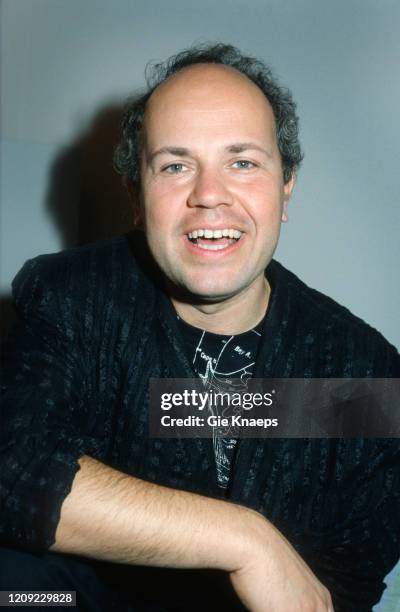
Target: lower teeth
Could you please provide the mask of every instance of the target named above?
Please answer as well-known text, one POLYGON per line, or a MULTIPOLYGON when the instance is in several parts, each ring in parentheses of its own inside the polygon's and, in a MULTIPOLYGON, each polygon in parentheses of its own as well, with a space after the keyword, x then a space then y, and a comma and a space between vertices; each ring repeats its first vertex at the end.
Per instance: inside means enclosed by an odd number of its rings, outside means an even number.
POLYGON ((199 244, 197 239, 188 239, 199 248, 206 250, 221 250, 225 249, 238 241, 240 239, 231 238, 233 239, 229 239, 228 243, 224 244, 212 244, 212 239, 209 239, 211 243, 207 244, 203 243, 199 244))
POLYGON ((222 245, 220 244, 216 245, 210 244, 197 244, 198 247, 207 250, 221 250, 226 248, 231 245, 227 244, 222 245))

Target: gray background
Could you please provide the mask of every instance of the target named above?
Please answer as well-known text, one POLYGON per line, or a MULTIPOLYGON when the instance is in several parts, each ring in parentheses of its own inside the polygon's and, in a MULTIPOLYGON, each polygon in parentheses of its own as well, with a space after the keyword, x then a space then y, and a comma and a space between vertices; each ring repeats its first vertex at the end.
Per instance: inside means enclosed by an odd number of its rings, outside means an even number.
POLYGON ((161 59, 198 40, 226 40, 270 62, 283 83, 293 89, 301 119, 301 130, 306 156, 291 205, 289 224, 284 227, 277 258, 310 284, 336 299, 382 332, 393 343, 400 347, 400 289, 398 279, 400 211, 397 194, 397 180, 400 157, 398 145, 400 121, 399 43, 400 4, 395 0, 346 0, 331 2, 320 0, 232 0, 191 2, 178 0, 139 2, 130 0, 2 0, 2 77, 1 250, 0 291, 7 295, 12 277, 27 258, 75 243, 80 225, 79 240, 88 241, 121 232, 130 225, 129 208, 111 167, 111 148, 121 102, 128 94, 143 86, 143 67, 150 59, 161 59))
POLYGON ((289 225, 285 226, 276 257, 311 285, 332 296, 382 332, 393 343, 400 347, 400 288, 398 280, 400 212, 397 183, 400 161, 398 142, 400 131, 399 37, 400 3, 396 0, 251 0, 202 0, 194 3, 188 0, 3 0, 1 27, 2 62, 1 67, 2 102, 1 109, 1 249, 0 288, 4 299, 9 295, 11 279, 27 258, 80 242, 110 236, 130 227, 130 213, 126 198, 111 168, 111 151, 122 100, 143 85, 143 69, 146 61, 163 58, 196 41, 217 40, 231 42, 271 63, 282 82, 293 90, 301 119, 301 133, 306 156, 291 205, 289 225))

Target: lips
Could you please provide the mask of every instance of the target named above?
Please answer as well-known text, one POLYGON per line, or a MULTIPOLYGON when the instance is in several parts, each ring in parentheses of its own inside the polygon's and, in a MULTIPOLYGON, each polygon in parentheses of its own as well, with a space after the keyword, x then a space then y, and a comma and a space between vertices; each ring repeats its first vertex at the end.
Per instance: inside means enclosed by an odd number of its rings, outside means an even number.
POLYGON ((242 236, 242 232, 234 228, 227 227, 225 228, 216 229, 204 228, 196 228, 185 234, 192 251, 199 253, 200 251, 204 252, 213 253, 225 251, 238 243, 242 236))
POLYGON ((204 251, 223 251, 236 244, 240 239, 242 235, 242 232, 236 229, 232 228, 214 229, 216 230, 199 228, 191 231, 186 234, 188 241, 195 247, 204 251))

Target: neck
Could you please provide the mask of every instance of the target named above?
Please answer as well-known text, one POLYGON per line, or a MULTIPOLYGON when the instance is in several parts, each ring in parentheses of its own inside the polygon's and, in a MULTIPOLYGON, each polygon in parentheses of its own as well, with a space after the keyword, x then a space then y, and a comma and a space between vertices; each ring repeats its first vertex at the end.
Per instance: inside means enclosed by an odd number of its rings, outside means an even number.
POLYGON ((231 335, 239 334, 249 330, 256 326, 264 316, 268 306, 271 290, 268 282, 265 277, 258 279, 250 286, 240 293, 226 300, 216 303, 190 303, 181 299, 175 294, 170 293, 170 297, 177 313, 184 321, 194 326, 216 334, 231 335))

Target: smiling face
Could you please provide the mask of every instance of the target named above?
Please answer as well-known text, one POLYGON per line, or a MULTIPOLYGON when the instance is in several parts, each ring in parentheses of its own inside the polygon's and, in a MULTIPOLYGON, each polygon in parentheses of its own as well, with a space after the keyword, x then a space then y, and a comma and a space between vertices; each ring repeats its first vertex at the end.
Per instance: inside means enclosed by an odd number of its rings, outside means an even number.
POLYGON ((264 270, 271 259, 277 244, 281 222, 292 187, 292 181, 284 185, 281 160, 276 138, 274 117, 271 107, 259 88, 238 71, 221 65, 201 64, 184 69, 170 78, 155 90, 147 104, 144 121, 141 166, 141 214, 151 252, 171 284, 203 302, 223 303, 239 295, 256 295, 255 288, 264 286, 264 270))

